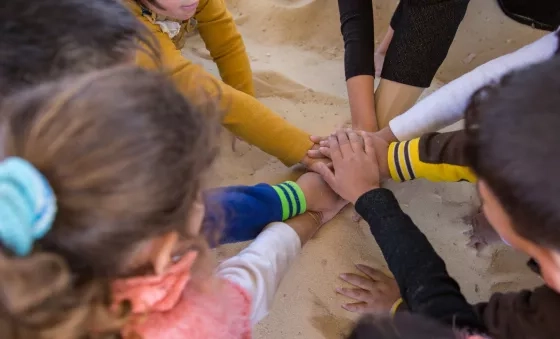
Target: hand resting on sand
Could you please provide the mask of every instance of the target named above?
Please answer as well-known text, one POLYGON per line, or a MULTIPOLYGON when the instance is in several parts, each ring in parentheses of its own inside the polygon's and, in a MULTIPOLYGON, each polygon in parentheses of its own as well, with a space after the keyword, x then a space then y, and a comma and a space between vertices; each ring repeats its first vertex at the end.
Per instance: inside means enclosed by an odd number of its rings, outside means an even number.
POLYGON ((340 278, 354 287, 352 288, 337 288, 336 292, 354 300, 355 302, 341 305, 345 310, 358 313, 386 313, 390 311, 395 303, 401 297, 398 285, 394 279, 386 275, 381 271, 365 265, 356 265, 356 268, 366 276, 351 273, 341 274, 340 278))

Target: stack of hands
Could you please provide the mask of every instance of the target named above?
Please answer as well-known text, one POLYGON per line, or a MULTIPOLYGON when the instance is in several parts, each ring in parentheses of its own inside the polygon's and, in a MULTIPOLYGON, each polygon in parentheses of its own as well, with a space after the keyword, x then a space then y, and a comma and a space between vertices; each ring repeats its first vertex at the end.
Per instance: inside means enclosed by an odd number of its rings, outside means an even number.
MULTIPOLYGON (((387 162, 387 155, 389 142, 394 140, 384 138, 377 133, 372 133, 347 129, 338 131, 327 137, 311 137, 316 146, 308 152, 308 157, 315 160, 308 168, 319 174, 335 193, 347 202, 354 204, 365 193, 373 189, 379 188, 382 181, 390 177, 387 162)), ((388 312, 400 296, 399 288, 394 279, 376 269, 363 265, 356 265, 357 269, 364 275, 358 275, 353 273, 341 274, 340 278, 354 287, 352 288, 337 288, 337 293, 352 298, 355 302, 342 305, 344 309, 353 312, 365 313, 378 312, 388 312)), ((337 213, 330 213, 328 221, 337 213)))

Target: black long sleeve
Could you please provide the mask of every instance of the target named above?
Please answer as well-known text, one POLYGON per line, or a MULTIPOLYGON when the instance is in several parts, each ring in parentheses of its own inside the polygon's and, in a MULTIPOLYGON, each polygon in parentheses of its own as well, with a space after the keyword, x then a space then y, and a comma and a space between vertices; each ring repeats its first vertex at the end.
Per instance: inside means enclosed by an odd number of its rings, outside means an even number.
POLYGON ((435 251, 425 236, 402 210, 392 192, 381 188, 370 191, 359 198, 356 204, 356 210, 370 226, 371 231, 379 245, 387 263, 399 286, 403 299, 411 312, 418 313, 452 326, 484 332, 484 327, 479 320, 472 307, 463 296, 456 281, 448 275, 445 264, 435 251))
POLYGON ((400 83, 423 88, 429 87, 437 71, 446 57, 459 26, 465 15, 470 0, 401 0, 391 20, 391 26, 395 32, 386 54, 382 72, 382 78, 400 83))
POLYGON ((346 80, 358 75, 369 75, 374 76, 375 72, 374 61, 374 47, 375 43, 374 38, 373 13, 372 0, 338 0, 341 26, 341 32, 343 36, 345 52, 344 59, 346 80))

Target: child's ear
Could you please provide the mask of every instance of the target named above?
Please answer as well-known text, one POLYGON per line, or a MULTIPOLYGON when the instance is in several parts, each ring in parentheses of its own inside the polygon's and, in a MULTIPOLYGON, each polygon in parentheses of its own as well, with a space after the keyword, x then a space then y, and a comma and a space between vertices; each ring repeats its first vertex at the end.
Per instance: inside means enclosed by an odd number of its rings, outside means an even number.
POLYGON ((156 275, 162 275, 172 263, 172 257, 174 249, 178 241, 179 236, 177 232, 169 232, 154 240, 149 256, 150 262, 156 275))

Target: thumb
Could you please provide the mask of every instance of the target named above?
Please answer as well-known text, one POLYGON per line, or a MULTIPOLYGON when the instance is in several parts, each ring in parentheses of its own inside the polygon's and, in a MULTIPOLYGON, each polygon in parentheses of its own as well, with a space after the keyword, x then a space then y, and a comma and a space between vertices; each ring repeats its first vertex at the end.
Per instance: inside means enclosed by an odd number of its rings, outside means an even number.
POLYGON ((334 187, 332 186, 336 183, 336 179, 334 174, 328 166, 328 165, 325 164, 321 162, 319 163, 318 163, 314 166, 313 170, 321 176, 329 186, 334 187))

